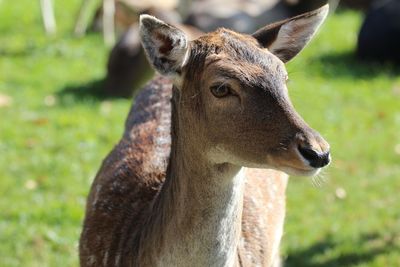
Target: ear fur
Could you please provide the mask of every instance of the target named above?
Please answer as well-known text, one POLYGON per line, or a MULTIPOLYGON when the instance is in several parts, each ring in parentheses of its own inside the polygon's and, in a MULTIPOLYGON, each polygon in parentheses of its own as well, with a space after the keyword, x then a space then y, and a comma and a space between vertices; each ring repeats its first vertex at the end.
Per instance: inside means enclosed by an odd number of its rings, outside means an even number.
POLYGON ((284 62, 288 62, 293 58, 306 46, 327 16, 329 10, 329 6, 328 4, 320 8, 301 15, 278 22, 264 27, 255 32, 252 36, 264 47, 274 54, 284 62))
POLYGON ((168 24, 150 15, 140 15, 140 32, 141 42, 150 63, 159 73, 166 75, 175 75, 179 73, 186 60, 188 45, 188 41, 184 32, 171 25, 168 24))

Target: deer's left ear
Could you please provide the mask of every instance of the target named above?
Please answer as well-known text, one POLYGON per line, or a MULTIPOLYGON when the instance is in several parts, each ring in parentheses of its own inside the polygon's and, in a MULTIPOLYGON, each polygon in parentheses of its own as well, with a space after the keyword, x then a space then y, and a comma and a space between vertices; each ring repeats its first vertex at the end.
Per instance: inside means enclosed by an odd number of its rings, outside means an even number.
POLYGON ((156 70, 162 74, 173 76, 179 74, 180 71, 186 60, 188 47, 188 41, 185 33, 181 30, 158 19, 149 15, 140 15, 140 34, 142 45, 150 63, 156 70))
POLYGON ((274 54, 284 62, 288 62, 300 52, 307 44, 311 39, 328 14, 329 9, 329 5, 325 5, 325 6, 307 13, 263 27, 257 31, 252 35, 260 44, 274 54))

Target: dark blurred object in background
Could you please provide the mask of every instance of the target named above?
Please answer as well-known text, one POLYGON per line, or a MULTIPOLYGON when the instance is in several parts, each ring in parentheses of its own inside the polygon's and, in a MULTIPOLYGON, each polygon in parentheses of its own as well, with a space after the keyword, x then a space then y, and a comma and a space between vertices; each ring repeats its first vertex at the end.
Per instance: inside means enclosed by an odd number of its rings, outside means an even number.
POLYGON ((379 61, 392 61, 400 63, 400 0, 380 0, 373 3, 367 14, 359 34, 358 41, 357 54, 360 59, 374 60, 379 61))
POLYGON ((104 88, 107 94, 110 95, 122 97, 131 97, 134 89, 139 87, 149 79, 150 79, 153 74, 140 43, 138 29, 138 25, 133 25, 129 30, 125 32, 121 38, 113 48, 110 53, 107 65, 107 73, 104 84, 104 88))
POLYGON ((340 6, 356 9, 365 10, 367 10, 370 6, 373 1, 374 0, 340 0, 340 6))
POLYGON ((340 0, 281 0, 282 3, 293 12, 293 14, 297 15, 302 13, 307 12, 320 7, 328 3, 330 4, 330 10, 335 9, 339 1, 340 0))

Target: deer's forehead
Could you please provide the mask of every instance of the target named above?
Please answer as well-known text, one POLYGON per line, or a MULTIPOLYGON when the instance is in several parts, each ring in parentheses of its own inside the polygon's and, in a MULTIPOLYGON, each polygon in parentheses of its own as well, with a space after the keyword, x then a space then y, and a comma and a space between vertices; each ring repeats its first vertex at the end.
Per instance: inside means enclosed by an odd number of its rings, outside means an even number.
POLYGON ((218 72, 236 72, 241 74, 256 75, 273 75, 282 76, 286 75, 286 70, 284 64, 277 60, 275 58, 272 54, 265 53, 261 53, 258 57, 246 57, 234 55, 223 53, 213 54, 207 56, 205 62, 205 68, 209 71, 218 72))
POLYGON ((209 48, 205 58, 205 67, 214 71, 219 71, 235 72, 252 76, 253 75, 267 75, 286 76, 286 71, 284 63, 266 49, 261 47, 253 37, 236 33, 225 29, 220 29, 201 40, 201 46, 209 48))

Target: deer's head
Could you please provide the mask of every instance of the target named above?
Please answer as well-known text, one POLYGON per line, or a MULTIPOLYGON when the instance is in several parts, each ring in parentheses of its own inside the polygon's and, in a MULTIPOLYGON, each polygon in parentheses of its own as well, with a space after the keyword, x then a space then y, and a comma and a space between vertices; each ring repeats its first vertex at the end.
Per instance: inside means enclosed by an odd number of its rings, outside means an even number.
POLYGON ((299 175, 313 175, 330 162, 329 144, 315 131, 309 127, 295 110, 290 101, 286 84, 288 77, 284 64, 297 55, 310 40, 327 15, 328 5, 314 11, 264 27, 251 35, 240 34, 226 29, 220 29, 190 42, 182 31, 155 18, 147 15, 142 15, 140 26, 142 42, 150 62, 159 73, 173 77, 175 86, 175 94, 179 95, 176 103, 180 127, 191 143, 197 144, 190 148, 200 150, 216 163, 229 163, 247 167, 264 168, 272 168, 299 175))

